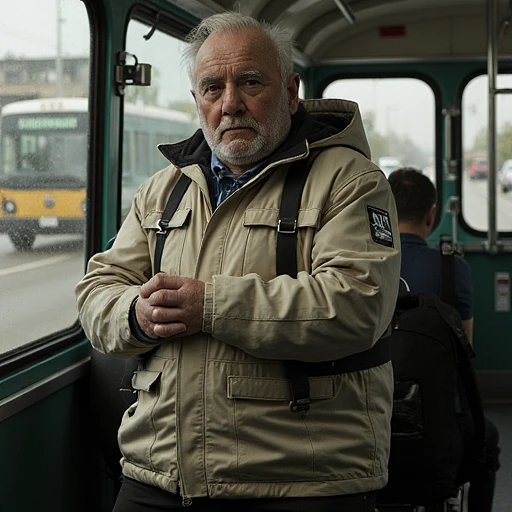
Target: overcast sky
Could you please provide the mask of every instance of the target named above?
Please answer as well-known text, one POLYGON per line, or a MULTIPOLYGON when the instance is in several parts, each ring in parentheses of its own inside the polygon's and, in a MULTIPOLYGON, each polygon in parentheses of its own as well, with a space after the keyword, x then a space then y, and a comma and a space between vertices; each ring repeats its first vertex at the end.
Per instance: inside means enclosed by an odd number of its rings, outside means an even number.
MULTIPOLYGON (((0 19, 0 57, 4 59, 6 55, 31 58, 44 57, 52 57, 56 56, 57 26, 57 0, 0 0, 0 11, 3 15, 0 19)), ((62 16, 62 49, 63 55, 72 56, 83 56, 89 54, 89 33, 86 9, 83 3, 79 0, 60 0, 62 16)))
MULTIPOLYGON (((389 128, 400 134, 408 134, 417 145, 425 149, 433 147, 434 128, 433 95, 428 86, 417 80, 380 79, 382 80, 345 81, 328 88, 326 94, 331 97, 344 97, 358 102, 364 117, 366 111, 375 111, 376 129, 384 134, 389 128)), ((0 21, 0 58, 11 56, 17 58, 55 58, 57 45, 57 0, 0 0, 0 7, 3 15, 0 21)), ((188 78, 180 62, 180 43, 157 33, 147 42, 142 37, 147 31, 147 27, 132 22, 129 29, 127 50, 136 54, 140 62, 153 63, 161 102, 166 105, 175 99, 190 99, 188 78)), ((62 56, 87 56, 89 52, 89 33, 86 9, 80 0, 60 0, 62 19, 61 28, 62 56)), ((469 145, 487 117, 487 95, 485 79, 477 79, 465 95, 464 108, 471 110, 464 122, 464 142, 469 145)), ((512 120, 512 100, 510 96, 499 100, 498 125, 512 120)), ((512 77, 500 85, 512 87, 512 77)))

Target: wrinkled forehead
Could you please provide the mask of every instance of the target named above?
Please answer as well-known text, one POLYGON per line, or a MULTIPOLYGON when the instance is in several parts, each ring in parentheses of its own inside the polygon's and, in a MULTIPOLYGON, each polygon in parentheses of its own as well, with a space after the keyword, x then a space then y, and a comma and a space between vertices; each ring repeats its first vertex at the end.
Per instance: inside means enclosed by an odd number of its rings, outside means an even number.
POLYGON ((279 72, 279 58, 276 47, 267 35, 259 29, 247 28, 224 32, 216 31, 207 38, 200 48, 196 56, 194 74, 196 78, 204 73, 209 73, 215 69, 229 69, 233 70, 256 69, 264 73, 279 72))

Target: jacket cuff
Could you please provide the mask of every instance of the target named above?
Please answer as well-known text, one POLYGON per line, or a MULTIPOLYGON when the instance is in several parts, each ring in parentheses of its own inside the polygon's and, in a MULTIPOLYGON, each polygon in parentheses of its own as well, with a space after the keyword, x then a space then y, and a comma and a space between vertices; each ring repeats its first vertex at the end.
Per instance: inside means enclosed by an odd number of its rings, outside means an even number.
POLYGON ((212 282, 206 282, 205 285, 204 301, 203 308, 203 324, 202 328, 203 332, 212 333, 213 329, 213 307, 214 287, 212 282))
POLYGON ((146 335, 140 327, 136 319, 135 306, 139 297, 135 297, 130 306, 129 314, 128 318, 130 330, 133 337, 134 337, 139 341, 150 343, 158 343, 161 338, 157 337, 153 338, 146 335))

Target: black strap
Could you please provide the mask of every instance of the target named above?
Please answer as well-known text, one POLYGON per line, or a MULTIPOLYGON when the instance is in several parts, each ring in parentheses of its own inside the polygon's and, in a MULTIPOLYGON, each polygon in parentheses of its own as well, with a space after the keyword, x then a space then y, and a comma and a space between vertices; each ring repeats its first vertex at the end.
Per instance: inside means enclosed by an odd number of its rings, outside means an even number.
POLYGON ((455 251, 452 243, 450 237, 442 236, 440 244, 440 248, 442 264, 441 275, 441 284, 440 299, 453 307, 456 307, 456 296, 455 273, 455 251))
MULTIPOLYGON (((298 214, 303 190, 309 171, 310 166, 316 155, 315 153, 310 163, 306 158, 297 161, 289 167, 282 194, 277 229, 277 251, 276 270, 278 276, 286 274, 292 277, 297 277, 297 226, 298 214)), ((310 400, 310 390, 308 374, 300 368, 296 368, 296 361, 284 361, 290 383, 292 398, 290 405, 293 412, 308 411, 310 400)))
POLYGON ((160 229, 156 234, 156 242, 153 272, 153 276, 161 271, 161 260, 166 238, 169 231, 168 226, 171 219, 178 207, 191 181, 189 177, 183 174, 175 186, 169 198, 161 218, 158 223, 160 229))
POLYGON ((310 166, 317 155, 316 152, 309 161, 305 158, 297 161, 289 167, 282 194, 277 229, 277 256, 276 267, 277 275, 287 274, 292 277, 296 277, 297 273, 297 235, 296 231, 297 227, 298 215, 303 189, 308 176, 310 166))
MULTIPOLYGON (((458 353, 459 368, 466 392, 466 398, 471 411, 475 431, 472 441, 472 457, 476 460, 482 460, 483 456, 485 433, 485 425, 483 403, 477 383, 477 378, 471 360, 475 355, 473 350, 466 337, 462 324, 456 330, 454 326, 459 323, 438 308, 446 323, 453 329, 456 336, 459 341, 456 345, 458 353)), ((442 301, 452 306, 454 315, 460 318, 456 308, 455 250, 450 236, 441 236, 440 248, 442 261, 441 284, 441 290, 440 297, 442 301)))
MULTIPOLYGON (((172 217, 176 211, 187 189, 191 182, 191 179, 183 173, 174 188, 169 198, 159 223, 159 230, 156 234, 156 241, 153 271, 153 276, 160 272, 162 255, 165 241, 169 231, 168 225, 172 217)), ((151 353, 151 351, 140 356, 126 360, 125 367, 121 383, 120 390, 134 392, 132 385, 132 379, 134 372, 141 368, 143 360, 151 353)))
POLYGON ((358 353, 336 360, 322 362, 310 363, 301 361, 289 360, 284 362, 290 383, 292 398, 290 402, 290 407, 293 412, 305 412, 309 410, 311 401, 310 396, 309 377, 331 375, 339 375, 339 374, 359 371, 378 366, 389 362, 391 358, 391 344, 389 334, 392 332, 389 326, 386 332, 369 350, 358 353))
MULTIPOLYGON (((293 412, 307 412, 310 407, 310 389, 309 376, 332 375, 363 370, 386 363, 391 360, 391 349, 389 341, 390 328, 374 345, 371 349, 338 360, 315 363, 309 363, 292 360, 284 361, 290 385, 292 397, 290 407, 293 412)), ((276 265, 277 275, 288 275, 295 278, 297 274, 297 222, 302 193, 311 166, 318 153, 316 152, 308 159, 302 159, 291 165, 288 171, 282 194, 277 231, 277 260, 276 265)))

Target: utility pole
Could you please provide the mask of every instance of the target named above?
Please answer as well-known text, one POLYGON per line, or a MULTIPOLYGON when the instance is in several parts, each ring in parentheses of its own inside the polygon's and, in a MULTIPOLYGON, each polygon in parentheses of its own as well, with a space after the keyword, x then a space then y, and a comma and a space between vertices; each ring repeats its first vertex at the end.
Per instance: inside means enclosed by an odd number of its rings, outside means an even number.
POLYGON ((62 37, 61 30, 63 21, 61 7, 61 0, 56 0, 57 25, 57 29, 56 60, 56 97, 63 97, 63 74, 62 51, 62 37))

